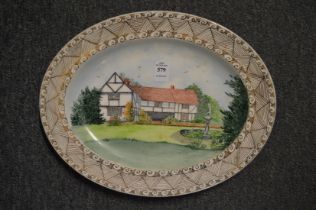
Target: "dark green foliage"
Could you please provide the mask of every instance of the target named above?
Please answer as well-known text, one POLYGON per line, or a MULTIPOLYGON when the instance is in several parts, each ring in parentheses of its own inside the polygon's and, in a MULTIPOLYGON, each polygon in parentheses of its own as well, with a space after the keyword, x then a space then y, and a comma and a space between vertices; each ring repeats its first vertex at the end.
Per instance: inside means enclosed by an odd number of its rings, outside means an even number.
POLYGON ((199 105, 198 103, 198 108, 197 113, 195 118, 195 122, 199 123, 203 123, 204 122, 204 118, 208 112, 209 110, 209 103, 211 107, 211 112, 212 122, 218 124, 222 124, 222 115, 220 107, 217 101, 211 97, 207 95, 204 94, 199 86, 194 83, 193 84, 187 87, 186 89, 189 90, 193 90, 197 94, 199 105))
POLYGON ((204 130, 200 129, 190 129, 192 130, 188 130, 188 132, 184 133, 183 136, 193 139, 202 139, 204 135, 204 130))
MULTIPOLYGON (((204 130, 202 129, 188 129, 187 132, 183 132, 183 136, 193 139, 204 139, 204 130)), ((222 135, 222 131, 218 130, 212 130, 208 133, 209 135, 211 140, 212 140, 217 143, 220 141, 222 135)))
POLYGON ((84 90, 81 90, 81 92, 77 100, 74 104, 72 108, 71 121, 72 125, 96 124, 100 124, 104 122, 105 121, 103 117, 102 116, 101 111, 99 106, 100 96, 100 91, 99 91, 95 88, 94 87, 91 91, 87 86, 84 90))
POLYGON ((248 97, 246 89, 243 84, 240 78, 236 77, 232 77, 233 78, 229 81, 224 82, 228 85, 233 89, 233 93, 225 93, 229 96, 233 98, 233 99, 229 105, 227 110, 222 110, 223 116, 223 122, 224 132, 222 136, 222 138, 226 146, 230 144, 239 134, 244 124, 247 117, 248 107, 248 97))

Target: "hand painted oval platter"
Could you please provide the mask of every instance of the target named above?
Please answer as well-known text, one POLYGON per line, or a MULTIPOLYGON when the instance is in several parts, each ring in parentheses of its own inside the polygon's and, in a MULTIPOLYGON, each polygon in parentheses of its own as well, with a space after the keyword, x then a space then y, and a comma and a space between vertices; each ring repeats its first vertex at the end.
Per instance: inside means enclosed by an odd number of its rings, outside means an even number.
POLYGON ((230 178, 250 163, 266 143, 275 119, 276 105, 276 97, 273 82, 266 66, 259 56, 246 42, 233 32, 218 24, 203 18, 188 14, 168 11, 147 11, 127 14, 105 20, 85 30, 67 43, 58 53, 49 66, 43 80, 40 92, 40 114, 44 129, 50 143, 63 160, 77 172, 94 182, 104 187, 128 194, 152 197, 178 196, 210 188, 230 178))

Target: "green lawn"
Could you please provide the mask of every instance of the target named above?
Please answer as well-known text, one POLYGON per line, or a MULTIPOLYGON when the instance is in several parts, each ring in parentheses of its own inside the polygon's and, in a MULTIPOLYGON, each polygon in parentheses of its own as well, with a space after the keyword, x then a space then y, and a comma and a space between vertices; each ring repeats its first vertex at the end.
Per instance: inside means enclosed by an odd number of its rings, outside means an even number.
MULTIPOLYGON (((110 126, 106 124, 102 124, 100 125, 95 125, 75 126, 72 128, 76 136, 80 139, 85 142, 95 140, 102 140, 109 139, 113 140, 117 139, 119 140, 126 139, 130 139, 147 142, 164 142, 181 145, 191 145, 195 140, 183 136, 178 132, 182 129, 190 129, 190 127, 167 126, 165 125, 148 125, 128 124, 124 124, 117 126, 110 126)), ((214 146, 212 140, 198 140, 200 145, 205 145, 205 148, 210 149, 214 146)), ((221 132, 217 130, 216 132, 221 132)))

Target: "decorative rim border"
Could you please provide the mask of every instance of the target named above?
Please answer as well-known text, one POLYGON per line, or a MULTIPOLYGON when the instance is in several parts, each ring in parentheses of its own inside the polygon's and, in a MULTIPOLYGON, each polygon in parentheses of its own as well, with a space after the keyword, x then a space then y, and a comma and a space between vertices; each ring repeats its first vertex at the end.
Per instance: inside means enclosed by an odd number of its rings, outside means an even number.
POLYGON ((266 142, 270 134, 275 120, 276 106, 276 100, 275 89, 270 75, 264 63, 257 53, 242 39, 231 31, 216 23, 200 17, 183 13, 167 11, 146 11, 127 14, 108 19, 92 26, 80 33, 67 43, 58 53, 49 66, 44 77, 40 91, 40 116, 46 134, 53 147, 66 163, 83 176, 98 184, 117 191, 135 195, 157 197, 176 196, 196 192, 216 185, 226 180, 243 169, 259 152, 266 142), (216 157, 186 168, 171 170, 156 170, 158 171, 134 169, 101 158, 82 144, 72 132, 65 115, 64 101, 67 87, 80 65, 98 52, 112 46, 129 40, 153 38, 160 38, 160 37, 183 40, 190 42, 214 52, 232 65, 242 80, 248 92, 249 106, 247 119, 244 126, 239 135, 232 144, 216 157))

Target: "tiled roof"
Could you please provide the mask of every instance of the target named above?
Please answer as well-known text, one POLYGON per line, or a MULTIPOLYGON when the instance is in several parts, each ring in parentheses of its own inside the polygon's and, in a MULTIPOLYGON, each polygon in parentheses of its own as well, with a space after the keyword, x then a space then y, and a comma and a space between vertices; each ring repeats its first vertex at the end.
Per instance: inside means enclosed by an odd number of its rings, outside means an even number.
POLYGON ((165 102, 171 102, 183 104, 189 104, 194 105, 198 104, 198 99, 196 94, 193 90, 175 89, 174 87, 168 88, 145 87, 139 86, 134 86, 132 87, 131 87, 139 96, 142 100, 150 101, 165 102))

